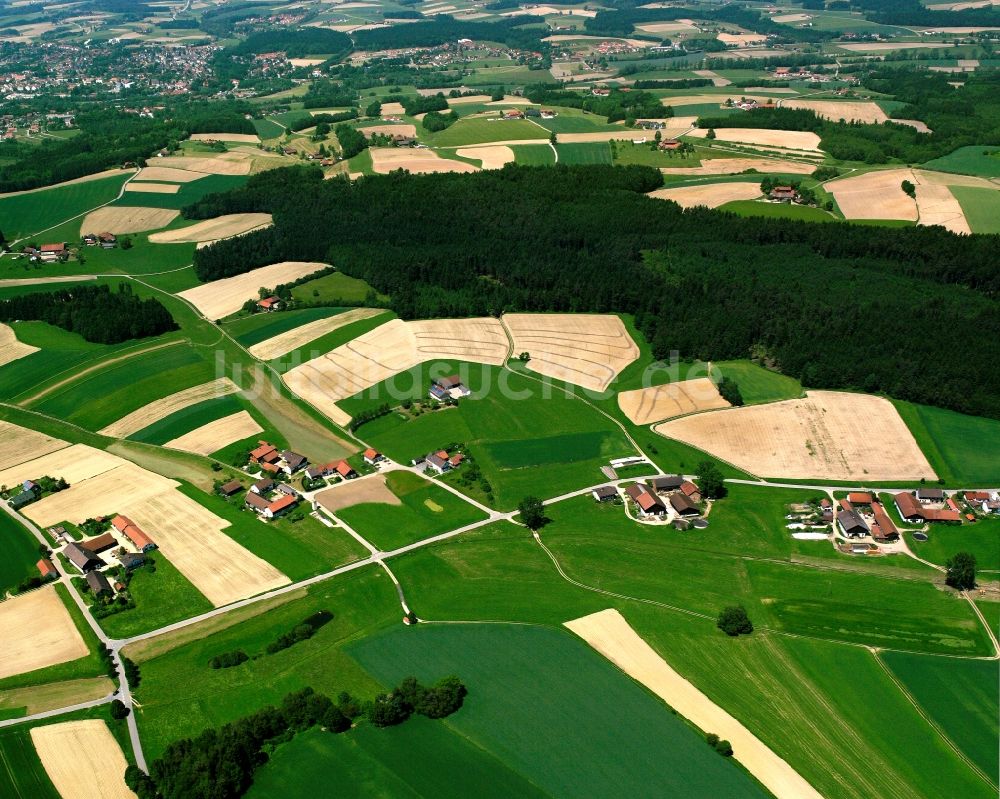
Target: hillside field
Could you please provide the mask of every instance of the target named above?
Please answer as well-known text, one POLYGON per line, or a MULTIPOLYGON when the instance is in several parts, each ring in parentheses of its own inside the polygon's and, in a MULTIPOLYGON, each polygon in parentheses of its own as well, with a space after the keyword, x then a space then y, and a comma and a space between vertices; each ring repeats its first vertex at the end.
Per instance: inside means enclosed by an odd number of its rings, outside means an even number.
POLYGON ((995 485, 1000 479, 1000 460, 995 456, 1000 450, 1000 420, 970 416, 939 408, 894 400, 893 403, 909 428, 928 461, 937 473, 947 484, 965 487, 977 485, 995 485))
POLYGON ((72 217, 82 214, 98 206, 111 201, 117 196, 126 179, 131 176, 131 171, 109 177, 0 197, 0 218, 4 235, 10 241, 35 234, 72 217))

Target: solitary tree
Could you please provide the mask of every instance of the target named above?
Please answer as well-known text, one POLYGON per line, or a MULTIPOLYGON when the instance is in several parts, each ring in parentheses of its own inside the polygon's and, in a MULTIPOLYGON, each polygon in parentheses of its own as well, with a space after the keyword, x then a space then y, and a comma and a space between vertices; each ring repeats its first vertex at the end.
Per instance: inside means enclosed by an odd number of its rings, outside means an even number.
POLYGON ((556 132, 552 132, 550 135, 549 140, 550 145, 551 145, 555 146, 558 142, 557 140, 557 136, 556 132))
POLYGON ((976 584, 976 559, 973 554, 966 552, 958 552, 946 562, 947 571, 946 576, 947 585, 960 590, 968 590, 974 588, 976 584))
POLYGON ((727 496, 727 489, 723 476, 717 465, 712 461, 707 460, 701 462, 697 468, 698 480, 702 495, 708 498, 717 499, 727 496))
POLYGON ((912 198, 915 197, 915 187, 913 183, 907 180, 903 180, 901 184, 901 188, 903 192, 912 198))
POLYGON ((743 605, 725 607, 718 617, 717 626, 729 636, 735 637, 741 634, 750 634, 753 630, 753 626, 743 605))
POLYGON ((527 496, 519 503, 518 508, 523 522, 532 530, 539 530, 545 523, 544 507, 542 501, 536 497, 532 496, 527 496))
POLYGON ((116 720, 121 720, 126 718, 129 714, 129 710, 122 701, 118 699, 114 699, 111 704, 110 711, 112 718, 116 720))

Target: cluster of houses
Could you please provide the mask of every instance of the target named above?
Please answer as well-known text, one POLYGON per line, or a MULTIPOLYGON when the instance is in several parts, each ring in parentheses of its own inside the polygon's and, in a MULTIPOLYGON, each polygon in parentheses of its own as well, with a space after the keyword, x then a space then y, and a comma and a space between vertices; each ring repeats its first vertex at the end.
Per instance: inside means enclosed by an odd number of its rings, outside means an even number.
POLYGON ((444 401, 450 399, 455 400, 470 396, 472 392, 469 388, 464 385, 458 375, 452 375, 433 380, 428 392, 431 399, 439 401, 444 401))
POLYGON ((871 538, 880 543, 890 543, 899 540, 899 533, 895 525, 880 502, 875 499, 872 494, 865 492, 850 492, 845 499, 840 500, 836 518, 838 526, 845 538, 850 539, 871 538))
POLYGON ((412 460, 410 465, 417 466, 423 466, 425 470, 440 475, 458 468, 464 460, 464 455, 459 452, 449 454, 447 450, 442 449, 431 453, 423 457, 412 460))
POLYGON ((985 515, 994 514, 1000 514, 1000 492, 996 491, 966 491, 963 496, 965 501, 971 509, 978 511, 985 515))
POLYGON ((894 496, 894 503, 901 517, 905 520, 915 522, 940 522, 956 524, 962 522, 962 512, 954 499, 946 496, 945 492, 939 488, 920 488, 915 493, 901 492, 894 496))
POLYGON ((66 259, 69 254, 68 248, 66 242, 42 244, 38 247, 25 246, 21 252, 29 257, 30 261, 46 263, 50 263, 66 259))
POLYGON ((279 451, 276 447, 268 442, 260 440, 257 447, 248 454, 250 463, 259 467, 262 472, 273 474, 283 473, 290 476, 309 465, 306 457, 290 450, 279 451))
MULTIPOLYGON (((267 519, 274 519, 294 509, 298 504, 301 498, 300 494, 291 486, 285 483, 279 483, 269 477, 265 477, 252 484, 245 497, 244 504, 259 515, 267 519)), ((230 484, 222 487, 224 492, 230 484)))
MULTIPOLYGON (((125 585, 119 582, 112 585, 104 572, 105 568, 114 566, 114 560, 130 572, 146 563, 146 553, 156 548, 156 544, 142 529, 126 516, 116 515, 112 519, 108 530, 98 535, 80 542, 70 540, 62 549, 63 556, 81 572, 94 596, 110 595, 125 590, 125 585)), ((58 575, 50 560, 44 558, 36 564, 43 579, 52 579, 58 575)), ((69 537, 64 528, 56 527, 49 530, 56 539, 69 537)))
MULTIPOLYGON (((696 503, 701 502, 701 494, 696 484, 680 475, 664 475, 651 479, 650 484, 637 482, 625 488, 625 496, 632 501, 640 518, 660 518, 671 515, 681 519, 700 516, 701 511, 696 503)), ((592 495, 597 502, 613 501, 619 498, 619 491, 613 486, 599 486, 591 491, 592 495)))
POLYGON ((114 249, 117 245, 117 237, 111 232, 105 231, 96 234, 90 233, 83 236, 82 241, 85 246, 99 246, 104 249, 114 249))

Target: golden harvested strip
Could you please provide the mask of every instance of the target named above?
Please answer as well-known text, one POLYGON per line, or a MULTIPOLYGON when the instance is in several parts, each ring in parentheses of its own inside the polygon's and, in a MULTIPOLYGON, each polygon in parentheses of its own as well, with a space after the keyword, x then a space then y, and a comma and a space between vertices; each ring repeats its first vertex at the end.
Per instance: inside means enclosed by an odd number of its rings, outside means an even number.
POLYGON ((407 323, 414 337, 415 353, 415 364, 430 360, 445 359, 469 361, 500 366, 506 362, 509 349, 509 342, 500 320, 490 317, 483 318, 419 320, 407 323))
POLYGON ((916 201, 902 191, 901 185, 904 180, 916 184, 912 169, 902 168, 876 171, 857 176, 832 181, 824 184, 824 188, 835 197, 838 206, 846 219, 894 219, 916 221, 918 217, 916 201))
POLYGON ((71 276, 61 276, 30 278, 0 280, 0 288, 67 282, 80 282, 96 280, 96 275, 73 275, 71 276))
POLYGON ((806 398, 697 414, 656 425, 655 432, 697 447, 750 473, 769 478, 805 478, 835 480, 896 481, 935 479, 936 474, 892 404, 884 398, 869 395, 829 391, 808 391, 806 398))
POLYGON ((195 133, 191 135, 190 140, 195 141, 209 141, 213 140, 222 141, 231 141, 243 143, 258 143, 260 140, 256 134, 245 134, 221 132, 219 133, 195 133))
POLYGON ((206 174, 188 170, 157 166, 148 166, 143 168, 135 179, 150 181, 164 181, 180 183, 185 183, 204 178, 206 174))
POLYGON ((603 391, 625 367, 639 357, 639 350, 620 319, 613 315, 581 314, 505 314, 501 320, 513 336, 513 353, 527 352, 530 356, 527 367, 541 374, 598 391, 603 391))
POLYGON ((240 153, 242 160, 224 159, 217 156, 206 156, 202 157, 188 156, 167 157, 162 159, 157 159, 156 163, 161 166, 173 169, 180 169, 208 174, 233 175, 250 175, 252 164, 252 156, 240 153))
POLYGON ((115 685, 106 675, 101 677, 85 678, 0 691, 0 710, 8 710, 23 709, 26 714, 30 715, 69 706, 82 702, 104 698, 115 691, 115 685))
POLYGON ((43 767, 62 799, 135 799, 136 795, 124 783, 124 773, 128 764, 118 744, 102 719, 86 719, 36 727, 30 730, 31 738, 43 767))
POLYGON ((0 367, 38 351, 38 347, 26 344, 17 340, 14 330, 7 324, 0 323, 0 367))
POLYGON ((220 319, 238 311, 248 299, 257 299, 259 287, 264 286, 272 287, 297 280, 329 267, 325 263, 288 261, 258 268, 243 274, 210 282, 181 292, 176 295, 194 305, 202 315, 211 320, 220 319))
MULTIPOLYGON (((61 477, 72 485, 113 469, 120 465, 121 460, 115 456, 87 445, 78 444, 51 449, 48 453, 8 467, 0 471, 0 485, 10 486, 31 479, 47 476, 57 479, 61 477)), ((27 507, 37 508, 60 494, 53 494, 38 502, 27 507)))
POLYGON ((919 216, 918 224, 922 226, 941 225, 951 232, 968 234, 972 232, 961 206, 946 184, 917 182, 915 191, 917 208, 919 216))
POLYGON ((457 172, 464 173, 480 171, 474 165, 463 162, 442 158, 434 151, 427 149, 389 148, 369 148, 372 158, 374 172, 381 174, 387 174, 396 170, 401 169, 417 174, 445 172, 457 172))
POLYGON ((662 189, 651 192, 649 196, 660 199, 671 200, 686 208, 701 206, 715 208, 728 202, 739 200, 752 200, 761 197, 760 185, 756 183, 734 182, 717 183, 662 189))
MULTIPOLYGON (((717 128, 715 132, 717 141, 733 142, 770 147, 779 147, 792 150, 819 152, 820 137, 816 133, 805 131, 793 131, 747 128, 717 128)), ((691 137, 706 138, 708 129, 698 129, 690 132, 691 137)))
POLYGON ((169 225, 179 214, 179 210, 148 207, 105 206, 87 214, 81 224, 80 235, 97 234, 107 231, 116 234, 132 233, 158 229, 169 225))
POLYGON ((568 622, 564 625, 627 674, 663 700, 671 708, 704 732, 711 732, 732 743, 733 755, 776 799, 824 799, 821 795, 783 759, 767 746, 751 731, 674 670, 632 628, 616 609, 609 609, 568 622))
POLYGON ((361 133, 367 137, 377 134, 392 136, 400 136, 412 138, 416 136, 416 128, 412 123, 400 124, 387 123, 389 124, 373 125, 356 129, 361 133))
POLYGON ((745 47, 765 42, 767 37, 760 34, 739 34, 719 33, 716 38, 725 44, 730 45, 736 45, 740 47, 745 47))
MULTIPOLYGON (((0 420, 0 469, 7 470, 27 461, 36 459, 52 452, 69 446, 67 442, 51 437, 37 431, 0 420)), ((7 484, 12 486, 13 482, 7 484)))
POLYGON ((644 425, 674 417, 701 411, 730 407, 730 403, 721 397, 713 381, 708 378, 698 378, 671 384, 623 392, 618 395, 618 406, 632 422, 639 425, 644 425))
POLYGON ((126 192, 158 193, 167 194, 176 194, 180 188, 179 184, 156 183, 150 183, 133 181, 124 186, 126 192))
POLYGON ((868 101, 845 101, 788 99, 782 101, 781 106, 785 108, 810 110, 816 113, 821 118, 837 122, 843 119, 848 122, 854 121, 871 124, 880 124, 888 120, 888 116, 876 103, 868 101))
POLYGON ((54 587, 50 585, 0 602, 0 636, 4 649, 0 664, 0 679, 85 657, 89 651, 72 618, 62 602, 54 587))
POLYGON ((712 80, 714 86, 721 87, 731 85, 732 81, 719 75, 719 74, 711 70, 693 70, 694 74, 704 78, 708 78, 712 80))
POLYGON ((253 356, 263 360, 269 360, 279 357, 299 348, 333 331, 352 323, 383 313, 381 309, 358 308, 332 316, 310 322, 253 345, 247 349, 253 356))
POLYGON ((461 157, 481 161, 482 169, 501 169, 505 164, 515 162, 514 152, 508 146, 498 145, 458 148, 455 153, 461 157))
POLYGON ((179 437, 167 442, 163 446, 207 456, 231 444, 262 432, 264 430, 245 409, 241 411, 203 425, 179 437))
POLYGON ((200 242, 213 241, 246 233, 272 224, 271 214, 255 213, 243 213, 226 215, 196 223, 187 227, 152 234, 149 238, 150 242, 161 243, 200 242))
POLYGON ((704 175, 739 174, 749 169, 753 169, 759 172, 772 172, 786 174, 811 174, 816 168, 816 164, 785 160, 758 158, 704 158, 700 167, 661 168, 661 172, 668 175, 704 175))
POLYGON ((370 477, 341 482, 335 486, 322 491, 315 495, 315 499, 326 509, 334 514, 340 509, 364 503, 375 503, 391 505, 402 505, 401 500, 388 488, 384 475, 377 474, 370 477))
POLYGON ((116 438, 125 438, 178 411, 198 403, 238 392, 240 388, 227 377, 223 377, 207 383, 188 388, 154 401, 108 425, 98 432, 116 438))

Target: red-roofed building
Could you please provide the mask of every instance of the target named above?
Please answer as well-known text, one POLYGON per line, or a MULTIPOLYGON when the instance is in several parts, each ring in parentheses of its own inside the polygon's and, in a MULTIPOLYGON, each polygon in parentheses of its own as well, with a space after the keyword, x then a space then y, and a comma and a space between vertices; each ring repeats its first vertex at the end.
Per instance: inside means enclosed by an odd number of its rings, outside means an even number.
POLYGON ((134 545, 139 551, 144 552, 156 548, 156 544, 136 525, 129 519, 121 514, 113 518, 111 523, 114 528, 134 545))
POLYGON ((42 261, 47 262, 52 262, 67 254, 67 246, 65 242, 42 244, 38 250, 37 258, 42 261))
POLYGON ((871 505, 875 520, 875 524, 871 527, 871 535, 876 541, 883 542, 895 541, 899 539, 899 534, 895 525, 882 506, 879 502, 872 502, 871 505))
POLYGON ((261 440, 258 446, 249 453, 249 458, 251 462, 260 464, 267 463, 275 463, 280 459, 280 455, 275 446, 265 441, 261 440))
POLYGON ((374 465, 385 460, 384 456, 376 450, 372 448, 367 448, 363 454, 363 458, 366 463, 370 465, 374 465))
POLYGON ((58 572, 49 559, 43 558, 36 563, 36 567, 38 570, 42 579, 45 580, 54 579, 58 577, 58 572))
POLYGON ((842 499, 838 501, 842 512, 853 512, 854 508, 850 501, 846 499, 842 499))
POLYGON ((351 479, 357 477, 357 473, 345 459, 333 464, 333 470, 344 479, 351 479))
POLYGON ((847 495, 847 500, 853 505, 871 505, 873 501, 873 498, 871 494, 866 492, 852 492, 847 495))
POLYGON ((701 495, 697 485, 690 481, 684 481, 680 486, 680 491, 692 501, 697 502, 701 500, 701 495))
POLYGON ((266 298, 262 299, 257 302, 257 307, 266 312, 280 310, 282 303, 281 299, 276 296, 271 296, 266 298))
POLYGON ((657 494, 655 494, 647 485, 640 483, 636 483, 626 488, 626 494, 634 501, 642 516, 663 516, 666 512, 666 507, 657 494))
POLYGON ((457 454, 451 456, 448 461, 452 468, 457 468, 464 460, 464 455, 460 453, 455 453, 457 454))
POLYGON ((270 503, 263 511, 263 515, 268 518, 274 518, 295 507, 298 503, 297 497, 285 494, 276 500, 270 503))

